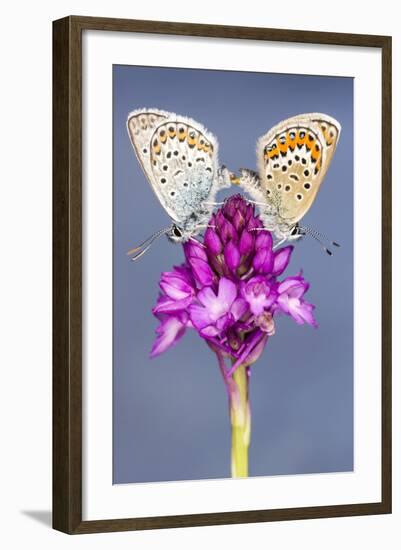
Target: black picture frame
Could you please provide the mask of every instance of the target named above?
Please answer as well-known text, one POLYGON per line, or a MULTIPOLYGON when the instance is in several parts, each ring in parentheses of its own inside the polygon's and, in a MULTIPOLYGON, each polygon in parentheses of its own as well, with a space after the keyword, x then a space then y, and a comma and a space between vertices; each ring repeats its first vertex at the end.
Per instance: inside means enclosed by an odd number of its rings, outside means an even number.
POLYGON ((381 36, 211 25, 71 16, 53 22, 53 304, 53 528, 71 534, 276 521, 391 513, 391 171, 391 37, 381 36), (382 58, 382 363, 382 494, 379 502, 325 506, 152 517, 82 521, 82 160, 81 156, 82 98, 81 78, 82 74, 82 34, 84 30, 120 31, 124 32, 239 39, 350 46, 380 49, 382 58))

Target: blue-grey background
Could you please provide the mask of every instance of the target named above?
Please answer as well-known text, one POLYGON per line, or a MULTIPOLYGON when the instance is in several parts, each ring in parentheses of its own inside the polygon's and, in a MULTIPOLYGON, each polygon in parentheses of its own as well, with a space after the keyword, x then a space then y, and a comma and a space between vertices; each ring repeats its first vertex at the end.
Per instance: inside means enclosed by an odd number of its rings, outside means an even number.
POLYGON ((225 390, 214 355, 194 331, 189 331, 175 348, 152 360, 148 357, 157 323, 151 312, 158 294, 159 274, 184 260, 182 248, 161 238, 139 262, 129 262, 126 252, 168 221, 138 164, 126 131, 127 114, 138 107, 155 107, 189 116, 201 122, 219 139, 220 161, 233 170, 242 167, 255 168, 255 143, 257 138, 282 119, 304 112, 323 112, 335 117, 342 125, 342 133, 336 153, 316 201, 304 221, 342 244, 330 258, 313 239, 307 238, 297 244, 287 274, 296 274, 301 267, 311 284, 307 297, 315 305, 319 329, 297 325, 291 318, 279 317, 276 326, 276 335, 270 339, 262 357, 252 370, 250 393, 252 409, 252 436, 250 452, 250 476, 348 471, 353 470, 353 80, 348 78, 122 66, 115 66, 113 70, 114 160, 114 404, 113 445, 114 483, 221 478, 230 476, 230 431, 225 390))

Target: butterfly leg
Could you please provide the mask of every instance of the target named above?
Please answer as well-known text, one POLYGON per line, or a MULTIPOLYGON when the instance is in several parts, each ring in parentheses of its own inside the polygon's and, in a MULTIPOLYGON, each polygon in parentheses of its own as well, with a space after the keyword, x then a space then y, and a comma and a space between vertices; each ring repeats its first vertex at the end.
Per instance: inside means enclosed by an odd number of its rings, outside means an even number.
POLYGON ((286 242, 287 238, 284 238, 282 239, 275 244, 272 249, 275 250, 280 246, 286 242))

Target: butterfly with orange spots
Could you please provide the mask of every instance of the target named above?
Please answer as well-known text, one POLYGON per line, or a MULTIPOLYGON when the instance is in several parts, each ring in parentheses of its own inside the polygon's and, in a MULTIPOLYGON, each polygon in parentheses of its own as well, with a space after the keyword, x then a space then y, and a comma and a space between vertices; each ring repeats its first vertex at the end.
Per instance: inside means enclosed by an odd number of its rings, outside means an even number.
POLYGON ((297 239, 307 233, 319 240, 319 233, 304 227, 300 227, 299 222, 309 210, 316 197, 334 154, 340 136, 341 126, 337 120, 325 114, 317 113, 310 113, 295 116, 281 122, 275 126, 257 141, 257 151, 258 173, 245 169, 240 170, 241 175, 237 182, 251 197, 260 208, 260 214, 266 228, 270 230, 280 242, 297 239))
POLYGON ((188 117, 157 109, 138 109, 128 114, 127 128, 130 139, 138 160, 152 189, 171 221, 169 226, 157 232, 129 252, 134 260, 140 258, 157 238, 164 234, 171 242, 182 243, 192 239, 207 227, 212 211, 216 194, 222 189, 231 185, 231 174, 226 167, 220 165, 218 159, 218 140, 202 124, 188 117))

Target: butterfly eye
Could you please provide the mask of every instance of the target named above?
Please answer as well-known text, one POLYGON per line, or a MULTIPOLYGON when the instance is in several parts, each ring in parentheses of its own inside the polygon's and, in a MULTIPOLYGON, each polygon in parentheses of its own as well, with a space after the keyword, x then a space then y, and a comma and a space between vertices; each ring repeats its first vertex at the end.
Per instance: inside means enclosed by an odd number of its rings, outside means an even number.
POLYGON ((173 232, 174 236, 179 238, 182 237, 182 233, 180 229, 176 226, 173 227, 173 232))
POLYGON ((291 235, 294 236, 298 234, 298 227, 297 225, 293 227, 291 231, 291 235))

